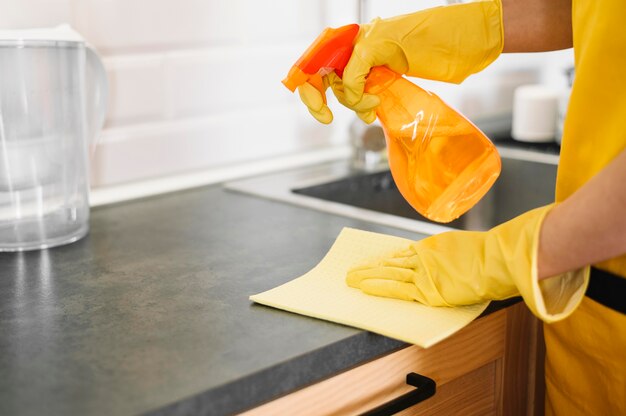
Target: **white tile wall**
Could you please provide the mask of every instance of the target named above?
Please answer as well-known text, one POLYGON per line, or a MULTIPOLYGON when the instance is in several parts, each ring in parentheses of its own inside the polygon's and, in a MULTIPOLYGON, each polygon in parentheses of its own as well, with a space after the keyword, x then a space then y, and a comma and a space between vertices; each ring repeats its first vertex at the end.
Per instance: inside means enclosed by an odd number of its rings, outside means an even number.
POLYGON ((368 21, 375 17, 387 18, 403 14, 411 13, 420 10, 433 7, 440 6, 447 4, 446 0, 422 0, 417 2, 402 0, 367 0, 363 2, 364 10, 364 18, 368 21))
POLYGON ((73 25, 104 55, 111 82, 111 102, 105 130, 95 159, 92 177, 94 185, 103 185, 203 168, 293 152, 331 144, 338 127, 321 126, 304 114, 296 98, 279 83, 309 41, 325 26, 324 18, 327 5, 320 1, 284 0, 268 3, 249 0, 220 1, 190 0, 76 0, 73 4, 73 25), (302 137, 302 131, 312 131, 314 139, 302 137))
POLYGON ((166 73, 163 54, 142 54, 140 55, 131 55, 120 57, 105 57, 104 62, 109 82, 109 105, 106 124, 107 127, 149 122, 159 120, 163 117, 167 94, 165 81, 166 73))
POLYGON ((332 145, 341 134, 341 123, 326 127, 316 123, 303 109, 296 96, 283 87, 280 81, 307 45, 328 24, 329 16, 345 15, 343 23, 355 21, 356 0, 347 0, 336 6, 330 0, 279 0, 268 2, 249 0, 0 0, 0 28, 44 27, 69 22, 94 46, 103 58, 110 83, 110 100, 106 122, 92 166, 92 182, 94 186, 106 185, 302 151, 332 145))
POLYGON ((220 113, 236 111, 239 109, 262 108, 275 105, 283 105, 293 102, 293 95, 279 82, 286 74, 284 68, 289 68, 293 63, 293 59, 300 51, 293 47, 250 47, 246 46, 237 48, 220 47, 190 52, 165 54, 165 82, 167 89, 166 98, 171 116, 176 117, 196 116, 207 113, 220 113))
MULTIPOLYGON (((354 116, 331 99, 336 118, 331 126, 319 125, 307 114, 297 97, 279 84, 289 68, 315 36, 326 26, 338 26, 359 20, 358 0, 276 0, 271 2, 254 0, 0 0, 0 28, 44 27, 69 22, 100 52, 106 66, 110 84, 110 100, 106 123, 93 164, 92 175, 94 186, 107 185, 303 151, 341 143, 347 139, 347 125, 354 116)), ((498 111, 507 111, 509 96, 498 91, 512 91, 512 84, 529 76, 519 73, 519 62, 529 65, 527 59, 508 65, 494 65, 493 71, 474 77, 462 87, 434 83, 426 85, 470 116, 492 115, 498 111)), ((417 4, 403 0, 370 0, 365 9, 364 20, 377 15, 388 16, 411 11, 417 4)), ((427 0, 419 4, 419 8, 442 4, 444 0, 427 0)))
POLYGON ((0 28, 7 29, 20 29, 34 27, 43 27, 52 26, 70 21, 72 16, 71 0, 0 0, 0 28))
POLYGON ((243 22, 237 16, 241 1, 165 0, 81 0, 74 2, 74 23, 77 29, 106 54, 142 52, 149 50, 159 51, 172 48, 189 47, 205 44, 236 43, 243 30, 243 22))
POLYGON ((303 110, 294 112, 289 105, 281 108, 250 109, 193 119, 189 118, 167 122, 159 122, 108 129, 103 134, 104 145, 100 145, 95 155, 95 168, 92 173, 92 181, 96 183, 120 183, 132 178, 146 178, 165 175, 206 168, 207 166, 220 167, 232 163, 272 157, 296 152, 300 150, 320 148, 332 142, 331 129, 321 129, 309 121, 303 110), (276 134, 264 133, 275 130, 276 134))

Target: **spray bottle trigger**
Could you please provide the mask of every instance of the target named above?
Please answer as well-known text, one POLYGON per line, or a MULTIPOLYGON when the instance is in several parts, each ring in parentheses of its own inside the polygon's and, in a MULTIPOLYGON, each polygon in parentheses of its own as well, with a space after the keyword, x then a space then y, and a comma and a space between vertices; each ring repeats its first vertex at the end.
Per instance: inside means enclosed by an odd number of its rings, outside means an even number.
POLYGON ((327 104, 327 100, 325 92, 326 88, 324 84, 323 77, 318 73, 314 73, 316 74, 311 75, 308 80, 307 82, 316 88, 320 93, 322 97, 324 104, 327 104))

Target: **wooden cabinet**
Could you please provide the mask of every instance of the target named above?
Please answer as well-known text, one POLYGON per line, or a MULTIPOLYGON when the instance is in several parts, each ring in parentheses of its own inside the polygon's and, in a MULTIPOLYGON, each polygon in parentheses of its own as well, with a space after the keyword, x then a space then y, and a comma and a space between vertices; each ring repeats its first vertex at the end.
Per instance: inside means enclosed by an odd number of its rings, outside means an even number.
POLYGON ((543 413, 543 371, 543 354, 540 324, 528 311, 523 302, 476 320, 462 330, 440 343, 428 349, 411 346, 365 364, 246 412, 245 416, 268 415, 349 415, 363 413, 413 390, 406 383, 406 374, 413 372, 432 378, 437 384, 436 395, 399 413, 401 415, 530 415, 543 413))

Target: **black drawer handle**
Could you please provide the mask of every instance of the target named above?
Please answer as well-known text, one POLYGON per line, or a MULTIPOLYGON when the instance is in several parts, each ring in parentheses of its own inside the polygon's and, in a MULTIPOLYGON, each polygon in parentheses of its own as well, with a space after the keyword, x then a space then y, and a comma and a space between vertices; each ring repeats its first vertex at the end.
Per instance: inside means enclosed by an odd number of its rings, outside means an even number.
POLYGON ((406 383, 416 388, 416 389, 395 399, 366 412, 361 416, 387 416, 395 414, 425 400, 433 396, 436 392, 436 383, 432 379, 416 373, 409 373, 406 377, 406 383))

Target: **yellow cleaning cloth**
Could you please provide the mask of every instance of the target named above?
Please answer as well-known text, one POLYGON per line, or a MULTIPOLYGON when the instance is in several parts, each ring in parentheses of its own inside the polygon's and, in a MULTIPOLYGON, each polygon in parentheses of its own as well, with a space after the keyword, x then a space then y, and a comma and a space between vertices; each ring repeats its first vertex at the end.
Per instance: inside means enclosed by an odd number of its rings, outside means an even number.
POLYGON ((460 307, 432 307, 413 302, 366 295, 358 289, 348 287, 345 281, 346 272, 352 267, 378 257, 384 257, 405 248, 412 240, 348 228, 344 228, 327 254, 318 265, 304 275, 278 287, 250 297, 252 301, 280 309, 354 327, 427 348, 451 335, 478 317, 487 306, 489 302, 460 307))

